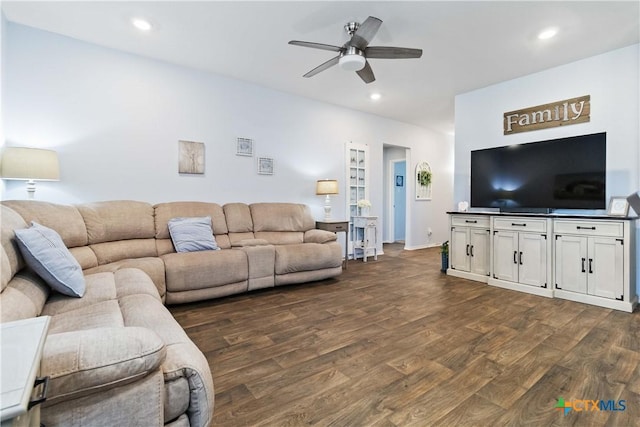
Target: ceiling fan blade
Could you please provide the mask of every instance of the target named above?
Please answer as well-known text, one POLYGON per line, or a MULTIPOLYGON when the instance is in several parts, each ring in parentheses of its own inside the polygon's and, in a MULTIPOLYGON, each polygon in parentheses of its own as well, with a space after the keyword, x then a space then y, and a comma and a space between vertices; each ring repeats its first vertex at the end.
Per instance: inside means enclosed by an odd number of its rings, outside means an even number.
POLYGON ((365 83, 370 83, 374 81, 375 81, 375 77, 371 67, 370 66, 368 60, 365 64, 364 68, 356 72, 365 83))
POLYGON ((340 56, 336 56, 315 68, 310 71, 303 76, 308 78, 313 76, 337 64, 338 64, 340 56))
POLYGON ((365 49, 365 57, 369 59, 399 59, 420 58, 422 55, 422 49, 405 48, 399 47, 376 46, 372 46, 365 49))
POLYGON ((288 44, 298 46, 318 49, 331 51, 338 52, 341 50, 341 47, 331 45, 312 42, 309 42, 293 40, 288 42, 288 44))
POLYGON ((369 16, 358 28, 351 38, 350 45, 356 47, 361 50, 365 50, 365 49, 374 37, 383 22, 379 19, 371 16, 369 16))

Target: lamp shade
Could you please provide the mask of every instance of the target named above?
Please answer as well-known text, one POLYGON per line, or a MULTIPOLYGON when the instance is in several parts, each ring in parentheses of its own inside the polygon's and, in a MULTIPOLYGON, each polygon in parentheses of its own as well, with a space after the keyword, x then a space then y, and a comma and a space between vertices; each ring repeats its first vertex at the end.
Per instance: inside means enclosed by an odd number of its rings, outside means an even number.
POLYGON ((338 184, 337 180, 323 179, 325 180, 318 180, 316 186, 316 195, 327 195, 338 194, 338 184))
POLYGON ((55 181, 59 180, 59 163, 56 151, 42 149, 18 147, 8 147, 4 149, 0 163, 0 175, 1 179, 55 181))

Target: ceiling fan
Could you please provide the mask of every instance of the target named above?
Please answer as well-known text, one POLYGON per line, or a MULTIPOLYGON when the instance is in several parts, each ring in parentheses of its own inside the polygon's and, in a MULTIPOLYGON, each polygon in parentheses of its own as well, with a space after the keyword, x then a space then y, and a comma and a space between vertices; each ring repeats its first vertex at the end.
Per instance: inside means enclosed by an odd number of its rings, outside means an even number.
POLYGON ((367 59, 395 59, 418 58, 422 57, 422 49, 380 46, 368 46, 376 34, 383 21, 375 17, 369 16, 362 24, 355 22, 349 22, 344 27, 351 39, 341 47, 332 45, 293 40, 288 44, 299 46, 331 51, 338 52, 338 55, 308 72, 303 76, 309 78, 337 64, 347 71, 355 71, 366 84, 375 81, 375 76, 367 59))

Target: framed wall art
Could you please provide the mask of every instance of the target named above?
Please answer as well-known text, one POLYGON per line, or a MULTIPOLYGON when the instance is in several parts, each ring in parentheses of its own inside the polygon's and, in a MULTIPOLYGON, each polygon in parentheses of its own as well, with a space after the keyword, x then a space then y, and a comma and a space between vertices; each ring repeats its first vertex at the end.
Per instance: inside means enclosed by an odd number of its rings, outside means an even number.
POLYGON ((258 174, 265 175, 273 175, 274 173, 274 160, 273 158, 263 157, 258 157, 257 162, 258 170, 258 174))
POLYGON ((179 151, 178 172, 181 174, 204 174, 205 168, 205 143, 179 140, 179 151))
POLYGON ((629 209, 629 204, 626 197, 622 196, 613 196, 610 200, 607 212, 608 215, 615 216, 627 216, 629 209))
POLYGON ((243 138, 239 137, 237 140, 236 155, 241 156, 246 156, 250 157, 253 156, 254 147, 253 140, 249 138, 243 138))

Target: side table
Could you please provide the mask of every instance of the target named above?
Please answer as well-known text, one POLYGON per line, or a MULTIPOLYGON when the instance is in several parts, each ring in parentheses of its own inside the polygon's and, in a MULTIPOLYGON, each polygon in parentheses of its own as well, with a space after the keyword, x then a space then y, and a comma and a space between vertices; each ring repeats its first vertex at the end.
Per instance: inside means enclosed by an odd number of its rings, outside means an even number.
POLYGON ((354 260, 361 253, 364 262, 366 262, 370 252, 373 252, 374 260, 377 260, 377 230, 378 216, 354 216, 352 218, 354 230, 353 231, 352 236, 354 252, 354 260))
POLYGON ((346 270, 348 263, 348 248, 349 238, 348 234, 349 226, 349 221, 343 220, 327 220, 323 221, 316 221, 316 228, 322 230, 330 231, 335 233, 340 232, 345 232, 345 256, 343 264, 346 270))
POLYGON ((1 324, 2 372, 2 380, 0 384, 1 395, 0 402, 0 418, 2 427, 11 426, 40 426, 40 405, 46 398, 48 378, 36 378, 40 370, 40 362, 50 320, 48 315, 34 318, 4 323, 1 324), (33 397, 34 391, 39 384, 44 384, 39 396, 33 397))

